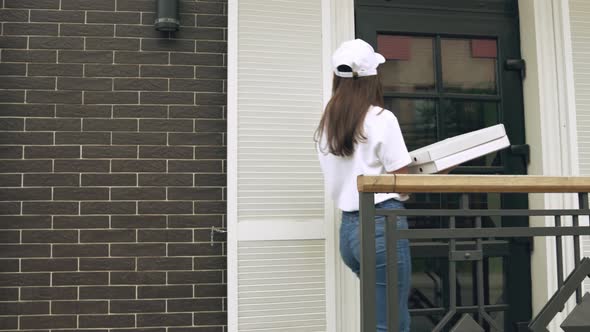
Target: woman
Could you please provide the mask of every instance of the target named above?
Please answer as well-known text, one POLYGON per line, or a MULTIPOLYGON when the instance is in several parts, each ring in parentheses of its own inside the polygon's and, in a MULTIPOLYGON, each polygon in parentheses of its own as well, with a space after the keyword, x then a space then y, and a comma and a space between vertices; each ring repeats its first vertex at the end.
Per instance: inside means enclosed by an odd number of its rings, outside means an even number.
MULTIPOLYGON (((335 52, 332 59, 334 75, 333 84, 333 95, 325 110, 315 136, 320 161, 327 189, 342 212, 342 223, 340 229, 340 253, 345 264, 358 276, 360 271, 359 212, 359 197, 356 184, 357 175, 375 175, 387 173, 407 173, 406 167, 411 161, 396 117, 389 111, 384 109, 382 88, 377 69, 380 64, 385 62, 384 57, 374 51, 370 45, 360 39, 344 42, 335 52)), ((386 279, 384 226, 385 218, 381 216, 376 218, 376 251, 377 267, 376 302, 377 331, 386 331, 386 294, 385 285, 386 279)), ((397 332, 410 332, 410 318, 408 310, 408 298, 410 287, 411 265, 408 240, 401 240, 397 242, 398 265, 399 310, 400 324, 397 332)), ((407 196, 399 194, 375 194, 376 208, 393 209, 403 209, 407 196)), ((407 219, 401 216, 397 221, 398 228, 403 229, 407 228, 407 219)))

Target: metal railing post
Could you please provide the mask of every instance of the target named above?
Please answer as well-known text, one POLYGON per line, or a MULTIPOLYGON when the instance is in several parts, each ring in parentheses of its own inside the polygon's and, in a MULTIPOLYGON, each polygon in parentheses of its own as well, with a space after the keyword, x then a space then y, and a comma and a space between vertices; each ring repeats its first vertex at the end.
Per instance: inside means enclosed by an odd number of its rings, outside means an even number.
POLYGON ((397 235, 397 214, 387 216, 387 220, 385 227, 386 256, 387 276, 386 284, 387 304, 386 306, 387 310, 387 332, 396 332, 399 325, 399 311, 398 295, 399 291, 398 286, 398 282, 399 278, 397 264, 398 266, 397 246, 397 242, 399 239, 397 235))
POLYGON ((361 332, 372 332, 376 330, 376 316, 375 312, 376 300, 376 258, 375 235, 375 214, 374 193, 368 193, 360 192, 359 210, 360 224, 359 228, 360 246, 360 275, 361 287, 360 292, 361 308, 361 332))

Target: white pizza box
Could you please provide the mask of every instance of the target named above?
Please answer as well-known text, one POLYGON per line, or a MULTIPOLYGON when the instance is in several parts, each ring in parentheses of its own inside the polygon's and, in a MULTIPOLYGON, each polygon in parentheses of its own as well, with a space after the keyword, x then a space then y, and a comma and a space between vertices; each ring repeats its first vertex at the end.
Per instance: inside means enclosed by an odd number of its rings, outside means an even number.
POLYGON ((454 154, 419 165, 410 165, 408 170, 410 174, 433 174, 461 164, 466 162, 510 146, 510 142, 507 136, 504 136, 500 138, 459 152, 454 154))
POLYGON ((410 166, 423 164, 449 156, 460 152, 506 136, 506 132, 503 124, 500 124, 470 132, 443 140, 421 148, 410 152, 410 155, 412 159, 410 166))

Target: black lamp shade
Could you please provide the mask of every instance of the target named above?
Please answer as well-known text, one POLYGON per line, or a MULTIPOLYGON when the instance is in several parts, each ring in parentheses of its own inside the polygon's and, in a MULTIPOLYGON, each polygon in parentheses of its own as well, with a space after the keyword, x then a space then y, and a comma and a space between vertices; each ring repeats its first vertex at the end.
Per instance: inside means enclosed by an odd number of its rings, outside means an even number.
POLYGON ((179 11, 179 4, 178 0, 156 0, 156 10, 155 29, 159 31, 178 31, 180 26, 179 11))

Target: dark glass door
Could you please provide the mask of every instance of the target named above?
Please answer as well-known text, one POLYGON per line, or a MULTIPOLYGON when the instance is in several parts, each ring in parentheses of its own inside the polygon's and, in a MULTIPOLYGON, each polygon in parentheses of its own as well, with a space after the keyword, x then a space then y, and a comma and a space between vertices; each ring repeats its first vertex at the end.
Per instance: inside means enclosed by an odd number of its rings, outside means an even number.
MULTIPOLYGON (((385 90, 386 107, 398 117, 408 148, 412 150, 452 136, 497 124, 503 122, 512 145, 524 145, 524 114, 522 98, 522 73, 507 66, 508 60, 520 60, 519 30, 516 1, 500 0, 474 1, 452 0, 442 1, 420 0, 367 0, 356 2, 356 35, 373 45, 388 61, 379 68, 385 90)), ((484 243, 485 302, 492 317, 508 331, 513 331, 516 323, 530 320, 531 313, 530 258, 530 243, 524 240, 488 239, 484 243)), ((456 296, 458 305, 475 305, 477 301, 475 262, 460 262, 456 280, 458 293, 454 295, 448 293, 447 257, 448 251, 446 242, 425 241, 413 244, 413 289, 410 302, 413 309, 412 332, 430 332, 446 311, 444 309, 450 296, 456 296)), ((526 159, 508 149, 467 163, 456 169, 454 173, 485 174, 526 174, 526 159)), ((527 208, 527 197, 520 195, 471 195, 470 201, 473 208, 527 208)), ((459 196, 429 194, 413 196, 408 208, 458 208, 459 196)), ((489 218, 483 222, 486 227, 506 227, 527 225, 527 218, 489 218)), ((412 228, 446 227, 447 220, 439 218, 419 218, 410 221, 412 228)), ((465 219, 458 221, 459 227, 471 227, 474 220, 465 219)), ((461 246, 470 247, 470 242, 463 242, 461 246)))

